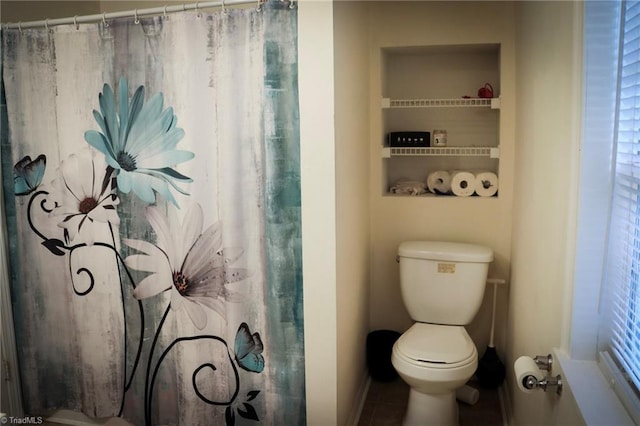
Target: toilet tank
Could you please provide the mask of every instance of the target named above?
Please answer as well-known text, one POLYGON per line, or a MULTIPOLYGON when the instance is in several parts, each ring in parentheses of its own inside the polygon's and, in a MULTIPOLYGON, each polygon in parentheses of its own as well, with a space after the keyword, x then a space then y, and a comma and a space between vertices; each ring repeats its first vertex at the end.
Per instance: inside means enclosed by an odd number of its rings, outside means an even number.
POLYGON ((400 267, 400 284, 403 301, 412 319, 419 322, 449 325, 466 325, 474 318, 483 300, 489 264, 493 259, 493 251, 489 248, 479 245, 462 243, 427 241, 408 241, 400 244, 398 251, 400 267))

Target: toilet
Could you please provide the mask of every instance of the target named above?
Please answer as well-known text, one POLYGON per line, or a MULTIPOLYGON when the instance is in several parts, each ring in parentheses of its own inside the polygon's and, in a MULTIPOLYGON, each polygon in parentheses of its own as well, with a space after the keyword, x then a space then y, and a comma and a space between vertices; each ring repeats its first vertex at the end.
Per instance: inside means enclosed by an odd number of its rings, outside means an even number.
POLYGON ((392 364, 400 376, 410 387, 409 401, 402 425, 458 425, 458 410, 456 400, 456 389, 464 385, 475 372, 478 362, 478 353, 474 343, 464 328, 475 316, 483 300, 489 264, 493 259, 493 252, 490 248, 473 244, 433 241, 408 241, 400 244, 398 251, 401 293, 407 311, 415 322, 394 344, 392 352, 392 364))

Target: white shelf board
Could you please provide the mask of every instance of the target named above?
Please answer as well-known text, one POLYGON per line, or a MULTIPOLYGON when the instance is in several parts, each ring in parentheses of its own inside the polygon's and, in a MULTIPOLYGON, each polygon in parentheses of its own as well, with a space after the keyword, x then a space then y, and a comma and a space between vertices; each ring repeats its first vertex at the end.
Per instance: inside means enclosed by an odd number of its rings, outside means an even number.
POLYGON ((500 154, 499 147, 423 147, 419 148, 405 147, 382 147, 382 158, 387 158, 403 156, 469 156, 482 157, 499 158, 500 154))
POLYGON ((462 107, 482 107, 494 109, 500 109, 500 98, 463 98, 441 99, 398 99, 382 98, 381 105, 382 108, 439 108, 462 107))

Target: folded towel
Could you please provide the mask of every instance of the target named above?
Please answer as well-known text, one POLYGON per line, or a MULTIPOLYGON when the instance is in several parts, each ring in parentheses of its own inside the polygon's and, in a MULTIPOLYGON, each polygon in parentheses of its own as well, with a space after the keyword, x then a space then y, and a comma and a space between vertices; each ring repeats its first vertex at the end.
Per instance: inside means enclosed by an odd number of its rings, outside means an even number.
POLYGON ((408 195, 418 195, 426 193, 426 184, 422 182, 417 181, 405 180, 398 180, 390 189, 391 193, 403 194, 408 195))

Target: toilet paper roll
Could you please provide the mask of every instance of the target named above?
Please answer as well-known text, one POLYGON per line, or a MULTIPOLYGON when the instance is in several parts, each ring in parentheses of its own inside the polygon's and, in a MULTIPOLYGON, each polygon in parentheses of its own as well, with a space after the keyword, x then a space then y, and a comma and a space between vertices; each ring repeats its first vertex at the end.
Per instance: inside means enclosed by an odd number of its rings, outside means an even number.
POLYGON ((476 389, 468 385, 464 385, 456 390, 456 399, 470 405, 473 405, 477 403, 479 399, 479 393, 478 389, 476 389))
POLYGON ((498 189, 498 178, 496 173, 485 171, 475 173, 475 187, 474 189, 476 194, 483 197, 488 197, 493 196, 497 193, 498 189))
POLYGON ((430 173, 427 178, 427 187, 430 192, 438 194, 447 194, 451 192, 451 176, 449 172, 441 170, 430 173))
POLYGON ((475 191, 475 176, 473 173, 466 171, 455 171, 451 173, 451 190, 454 195, 464 197, 473 195, 475 191))
POLYGON ((521 391, 527 393, 531 393, 536 389, 528 389, 524 386, 524 382, 528 376, 533 376, 540 380, 542 379, 543 375, 539 369, 535 361, 531 358, 527 356, 522 356, 516 360, 514 364, 514 370, 517 384, 521 391))

